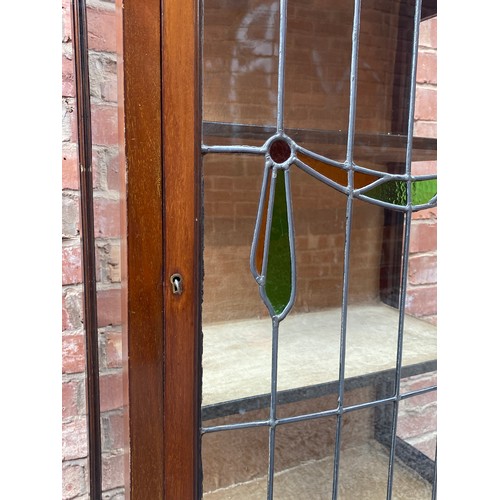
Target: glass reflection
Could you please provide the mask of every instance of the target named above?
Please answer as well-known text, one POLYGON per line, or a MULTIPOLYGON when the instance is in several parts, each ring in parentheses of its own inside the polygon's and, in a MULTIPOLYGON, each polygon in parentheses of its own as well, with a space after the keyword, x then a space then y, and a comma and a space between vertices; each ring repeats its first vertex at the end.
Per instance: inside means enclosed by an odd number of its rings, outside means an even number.
MULTIPOLYGON (((203 81, 203 121, 208 122, 215 122, 260 125, 275 125, 276 119, 279 26, 278 2, 271 0, 232 2, 222 2, 218 0, 205 0, 204 5, 203 81)), ((204 141, 208 144, 221 141, 204 134, 204 141)))

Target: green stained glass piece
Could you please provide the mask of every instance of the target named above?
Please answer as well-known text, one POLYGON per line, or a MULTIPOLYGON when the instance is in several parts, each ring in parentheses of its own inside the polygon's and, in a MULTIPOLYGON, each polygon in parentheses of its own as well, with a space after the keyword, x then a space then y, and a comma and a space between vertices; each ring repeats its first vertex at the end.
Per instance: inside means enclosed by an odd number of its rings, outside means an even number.
MULTIPOLYGON (((371 189, 364 193, 368 197, 396 205, 403 206, 407 205, 407 182, 398 180, 396 181, 390 181, 379 185, 371 189)), ((422 180, 412 181, 411 185, 412 195, 412 206, 419 205, 428 203, 437 193, 437 179, 422 180)))
POLYGON ((280 314, 285 308, 290 301, 292 290, 292 275, 291 252, 289 238, 288 211, 286 199, 285 176, 283 170, 278 170, 276 180, 272 221, 270 235, 268 259, 266 275, 265 290, 267 296, 274 310, 275 314, 280 314))

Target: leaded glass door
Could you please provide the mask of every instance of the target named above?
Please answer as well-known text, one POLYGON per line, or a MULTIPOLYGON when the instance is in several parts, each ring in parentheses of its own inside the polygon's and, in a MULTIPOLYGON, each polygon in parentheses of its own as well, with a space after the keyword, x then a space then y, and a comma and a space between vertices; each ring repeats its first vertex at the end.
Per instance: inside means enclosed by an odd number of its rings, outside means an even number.
MULTIPOLYGON (((400 498, 435 498, 435 450, 423 453, 398 432, 407 400, 423 407, 435 396, 436 326, 405 313, 413 216, 436 206, 437 184, 435 172, 415 173, 420 163, 435 159, 437 141, 414 135, 414 118, 419 27, 423 19, 435 14, 435 4, 420 1, 346 0, 308 2, 300 0, 204 0, 201 11, 202 39, 201 81, 203 240, 203 301, 201 313, 201 494, 205 499, 400 498)), ((423 435, 434 431, 424 426, 423 435)))

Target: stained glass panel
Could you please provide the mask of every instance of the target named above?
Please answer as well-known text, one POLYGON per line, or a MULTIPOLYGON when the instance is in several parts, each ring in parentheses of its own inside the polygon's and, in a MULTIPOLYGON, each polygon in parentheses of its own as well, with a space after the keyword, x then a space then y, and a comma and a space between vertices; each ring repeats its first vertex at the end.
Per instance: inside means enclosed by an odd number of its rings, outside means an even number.
MULTIPOLYGON (((268 57, 269 73, 263 81, 259 65, 223 64, 211 47, 204 55, 205 78, 212 90, 204 93, 204 130, 213 132, 201 148, 207 158, 238 158, 231 168, 244 186, 250 155, 253 164, 251 190, 240 195, 248 202, 243 210, 237 196, 222 191, 212 206, 224 210, 228 229, 215 237, 220 243, 220 261, 213 259, 213 306, 223 321, 213 325, 204 320, 206 339, 203 394, 219 393, 216 413, 204 421, 202 429, 205 456, 212 456, 211 447, 231 447, 226 456, 252 456, 251 447, 268 450, 256 468, 260 474, 212 485, 206 498, 292 498, 313 484, 329 497, 370 498, 371 469, 377 473, 377 498, 385 498, 399 478, 392 474, 398 467, 394 443, 397 408, 400 403, 400 381, 409 363, 414 373, 422 374, 436 358, 433 350, 421 352, 421 330, 432 340, 436 334, 432 325, 416 323, 405 316, 411 214, 436 205, 437 183, 434 173, 414 175, 411 160, 432 158, 433 141, 408 140, 415 98, 411 81, 415 73, 419 5, 413 1, 389 2, 346 0, 333 3, 295 0, 257 1, 239 3, 239 29, 226 28, 226 41, 246 37, 236 52, 268 57), (225 98, 213 101, 210 93, 218 86, 211 69, 224 65, 228 80, 237 84, 242 109, 272 106, 258 115, 233 115, 226 123, 216 115, 225 98), (244 234, 235 238, 252 242, 246 248, 253 284, 237 290, 238 277, 230 270, 231 236, 245 213, 244 234), (259 296, 262 307, 251 314, 231 316, 216 293, 222 296, 239 294, 243 310, 259 296), (252 91, 264 81, 273 87, 271 100, 252 91), (243 447, 232 445, 231 435, 242 435, 251 428, 243 447), (391 433, 389 445, 376 433, 389 422, 391 433), (305 445, 310 431, 315 436, 310 449, 305 445), (411 356, 402 356, 403 337, 411 356)), ((402 473, 416 499, 432 490, 432 485, 412 476, 402 473)), ((212 28, 205 29, 204 47, 209 47, 212 28)), ((204 20, 218 26, 223 22, 209 15, 204 20)), ((226 101, 231 104, 235 95, 231 86, 226 101)), ((227 190, 236 190, 236 182, 227 180, 227 190)), ((221 176, 229 161, 220 161, 221 176)))
MULTIPOLYGON (((396 205, 404 206, 408 203, 407 181, 401 181, 393 180, 379 185, 363 193, 368 197, 396 205)), ((428 179, 424 180, 411 181, 411 202, 413 206, 428 204, 437 194, 437 179, 428 179)))
POLYGON ((291 272, 292 268, 289 235, 287 202, 286 197, 285 174, 283 170, 277 170, 276 175, 274 199, 272 210, 272 219, 269 240, 269 250, 266 271, 266 276, 264 290, 273 308, 275 314, 280 314, 284 310, 291 298, 292 281, 291 272))

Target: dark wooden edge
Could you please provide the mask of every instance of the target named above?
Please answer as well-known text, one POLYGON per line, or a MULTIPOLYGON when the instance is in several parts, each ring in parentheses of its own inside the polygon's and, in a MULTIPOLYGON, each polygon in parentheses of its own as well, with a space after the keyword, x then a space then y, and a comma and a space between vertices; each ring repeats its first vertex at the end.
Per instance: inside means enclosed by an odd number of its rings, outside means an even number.
MULTIPOLYGON (((270 394, 261 394, 244 398, 209 405, 202 407, 202 421, 208 421, 212 419, 236 415, 270 407, 270 394)), ((288 404, 338 393, 339 381, 334 381, 314 385, 295 388, 278 392, 278 404, 288 404)), ((387 388, 387 382, 392 383, 392 387, 383 394, 379 391, 378 397, 382 398, 389 397, 394 389, 395 369, 390 369, 353 377, 345 379, 345 390, 349 391, 363 387, 372 386, 387 388)), ((402 378, 408 377, 436 370, 437 364, 436 360, 432 360, 402 367, 402 378)))
POLYGON ((164 333, 163 310, 163 209, 161 111, 161 0, 144 0, 137 2, 117 1, 117 9, 121 23, 118 30, 120 42, 118 48, 120 69, 119 104, 122 186, 122 211, 124 224, 122 231, 122 274, 124 325, 123 341, 125 385, 126 389, 125 408, 129 437, 129 447, 126 463, 130 469, 125 472, 127 498, 134 500, 162 500, 164 496, 164 445, 163 408, 164 394, 163 371, 164 333))
MULTIPOLYGON (((415 9, 414 0, 404 0, 399 5, 399 17, 397 51, 394 66, 394 81, 393 85, 394 91, 392 98, 392 133, 405 136, 408 134, 408 127, 412 54, 413 36, 413 30, 408 30, 408 21, 413 18, 415 9)), ((400 301, 402 265, 403 238, 405 218, 403 213, 391 210, 384 209, 384 215, 383 236, 381 252, 380 287, 380 297, 383 302, 398 309, 400 301)), ((389 173, 404 173, 406 164, 399 162, 389 164, 389 173)), ((437 147, 437 141, 433 140, 435 152, 437 147)))
MULTIPOLYGON (((217 122, 203 122, 203 137, 210 139, 207 143, 212 144, 216 138, 228 138, 254 141, 261 146, 268 139, 275 134, 275 126, 259 126, 235 123, 217 122)), ((348 132, 342 131, 321 130, 313 129, 287 129, 286 134, 302 145, 316 144, 333 146, 334 145, 346 145, 348 132)), ((407 136, 398 133, 390 134, 355 133, 355 147, 363 147, 377 149, 383 149, 406 150, 407 136)), ((413 142, 414 156, 427 153, 427 156, 436 155, 437 143, 436 138, 414 137, 413 142)))
POLYGON ((199 1, 169 0, 163 3, 162 31, 163 147, 163 170, 165 190, 165 373, 165 498, 175 500, 193 500, 200 497, 199 464, 199 426, 200 414, 199 351, 201 266, 200 262, 201 242, 201 140, 199 76, 199 1), (169 279, 175 272, 182 276, 182 294, 174 294, 169 279))
POLYGON ((72 0, 72 25, 77 117, 79 171, 81 240, 82 248, 83 292, 86 368, 86 392, 88 443, 89 487, 90 499, 100 500, 102 489, 102 468, 99 377, 99 355, 97 309, 96 269, 93 204, 92 151, 92 137, 90 91, 88 56, 88 38, 85 0, 72 0))
POLYGON ((423 0, 422 3, 421 21, 426 20, 431 18, 437 16, 437 0, 423 0))

